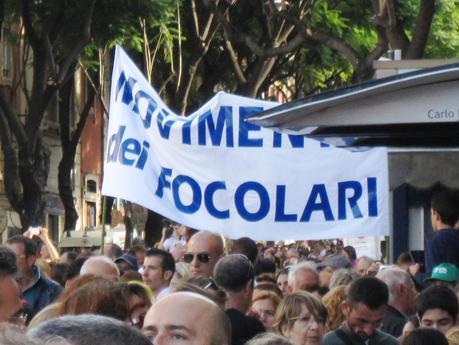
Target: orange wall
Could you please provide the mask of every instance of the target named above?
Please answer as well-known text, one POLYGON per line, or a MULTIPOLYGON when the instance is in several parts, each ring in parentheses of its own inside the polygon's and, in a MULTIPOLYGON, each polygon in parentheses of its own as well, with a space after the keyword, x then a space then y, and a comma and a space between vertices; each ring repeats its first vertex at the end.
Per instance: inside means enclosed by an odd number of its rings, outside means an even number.
POLYGON ((81 165, 82 179, 84 179, 84 174, 92 173, 93 174, 102 174, 103 158, 102 149, 103 121, 103 117, 101 111, 99 102, 96 100, 94 109, 88 117, 80 140, 81 148, 81 165))

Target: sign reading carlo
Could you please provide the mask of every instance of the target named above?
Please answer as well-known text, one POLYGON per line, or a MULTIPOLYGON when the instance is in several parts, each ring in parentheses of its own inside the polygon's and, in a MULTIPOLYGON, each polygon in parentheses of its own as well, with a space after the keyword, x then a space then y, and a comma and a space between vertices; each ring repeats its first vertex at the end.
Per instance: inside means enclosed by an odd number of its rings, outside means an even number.
POLYGON ((275 103, 257 100, 219 92, 198 110, 187 117, 174 114, 161 99, 121 48, 117 46, 112 79, 109 121, 104 170, 103 194, 130 200, 176 221, 195 228, 216 231, 230 238, 247 236, 258 240, 313 239, 388 234, 388 188, 387 153, 385 149, 374 149, 362 152, 353 152, 322 145, 316 141, 298 136, 273 131, 246 122, 245 118, 254 113, 273 107, 275 103))

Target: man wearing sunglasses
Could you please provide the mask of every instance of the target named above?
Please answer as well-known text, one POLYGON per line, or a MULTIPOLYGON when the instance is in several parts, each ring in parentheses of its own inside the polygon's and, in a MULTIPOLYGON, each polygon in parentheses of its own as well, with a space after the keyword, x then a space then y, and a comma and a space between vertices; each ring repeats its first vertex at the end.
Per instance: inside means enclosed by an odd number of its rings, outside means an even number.
POLYGON ((191 237, 187 247, 187 251, 183 257, 185 262, 189 263, 190 271, 191 276, 200 276, 206 278, 211 277, 214 268, 218 260, 223 256, 224 246, 223 240, 219 234, 214 233, 207 231, 200 231, 191 237))

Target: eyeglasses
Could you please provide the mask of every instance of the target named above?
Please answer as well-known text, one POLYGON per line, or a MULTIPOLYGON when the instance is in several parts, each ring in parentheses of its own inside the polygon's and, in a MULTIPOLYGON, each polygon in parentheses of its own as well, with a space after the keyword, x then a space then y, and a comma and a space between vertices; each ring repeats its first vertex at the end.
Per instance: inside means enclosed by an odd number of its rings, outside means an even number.
POLYGON ((191 263, 194 259, 195 255, 200 263, 208 263, 211 258, 211 256, 207 253, 200 253, 196 254, 190 253, 185 253, 183 257, 183 260, 187 263, 191 263))

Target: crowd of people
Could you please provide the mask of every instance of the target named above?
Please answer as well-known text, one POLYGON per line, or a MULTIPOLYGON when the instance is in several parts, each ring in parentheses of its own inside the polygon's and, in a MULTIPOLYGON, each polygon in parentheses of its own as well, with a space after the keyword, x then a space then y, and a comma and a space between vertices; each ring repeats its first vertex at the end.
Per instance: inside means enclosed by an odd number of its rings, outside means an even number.
MULTIPOLYGON (((0 249, 0 344, 43 344, 47 343, 81 345, 193 344, 208 345, 308 345, 391 344, 414 345, 459 344, 458 305, 458 290, 459 272, 456 263, 459 253, 448 249, 438 250, 438 234, 445 230, 452 232, 459 218, 459 211, 454 218, 451 203, 432 203, 432 222, 436 235, 427 249, 427 277, 420 276, 419 267, 408 254, 402 254, 394 265, 383 265, 370 257, 358 256, 351 246, 345 247, 340 240, 296 242, 289 245, 257 243, 248 237, 226 242, 219 234, 208 231, 196 231, 172 222, 166 227, 159 243, 149 247, 141 238, 133 239, 131 248, 124 250, 112 243, 101 249, 82 248, 77 252, 67 252, 60 255, 49 239, 46 228, 40 228, 38 236, 28 231, 22 235, 11 237, 0 249)), ((448 247, 456 245, 450 237, 448 247)))

